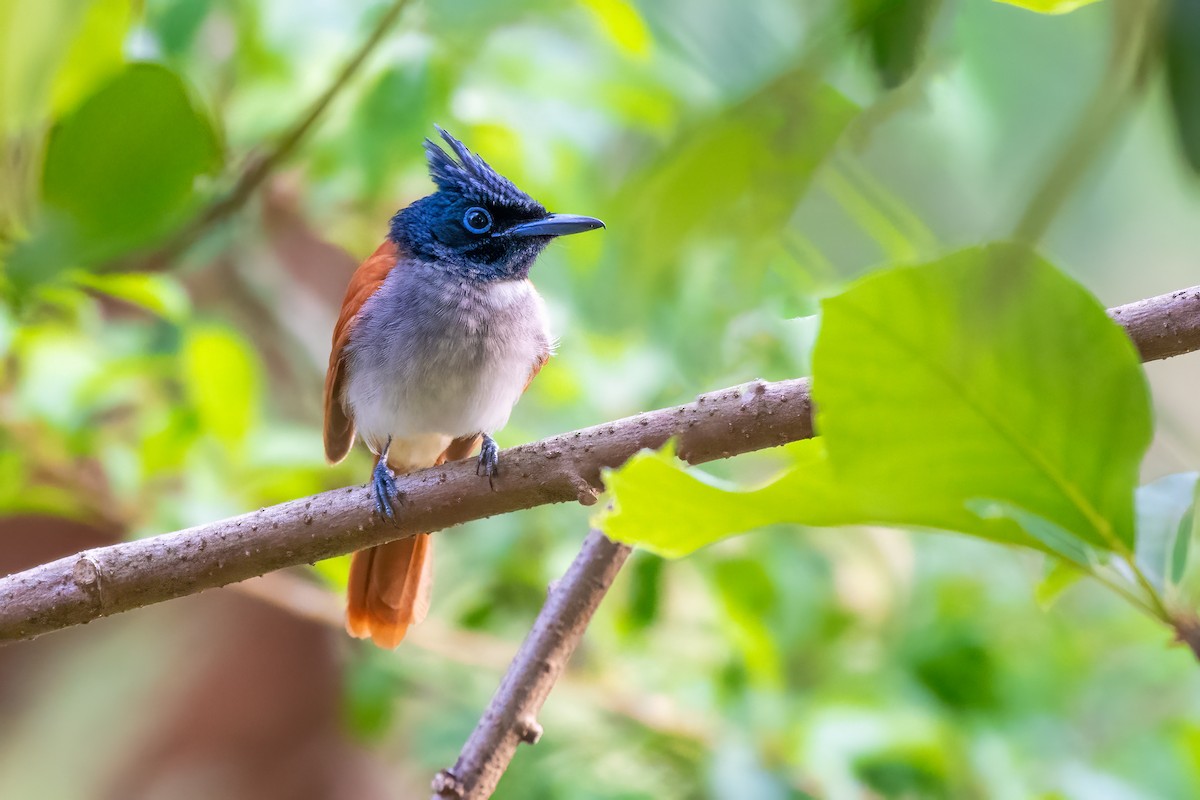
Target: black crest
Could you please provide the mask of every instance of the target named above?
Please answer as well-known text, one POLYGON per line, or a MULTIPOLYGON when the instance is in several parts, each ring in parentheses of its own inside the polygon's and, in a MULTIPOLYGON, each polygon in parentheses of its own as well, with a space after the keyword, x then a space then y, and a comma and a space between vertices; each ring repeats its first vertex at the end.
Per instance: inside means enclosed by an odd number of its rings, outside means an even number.
POLYGON ((542 215, 546 213, 544 207, 490 167, 484 160, 470 151, 465 145, 439 126, 435 126, 442 138, 450 147, 457 157, 457 161, 430 138, 425 140, 425 149, 431 178, 441 191, 460 195, 471 202, 493 207, 504 206, 519 209, 533 215, 542 215))

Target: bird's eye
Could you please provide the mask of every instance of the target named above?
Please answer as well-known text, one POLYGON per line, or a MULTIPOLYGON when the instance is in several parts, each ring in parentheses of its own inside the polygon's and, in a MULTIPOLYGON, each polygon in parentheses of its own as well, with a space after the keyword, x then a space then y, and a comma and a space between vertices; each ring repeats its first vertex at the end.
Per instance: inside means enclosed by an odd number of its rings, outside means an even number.
POLYGON ((463 223, 467 230, 475 234, 482 234, 487 232, 492 227, 493 221, 490 213, 485 209, 481 207, 472 207, 467 210, 463 219, 463 223))

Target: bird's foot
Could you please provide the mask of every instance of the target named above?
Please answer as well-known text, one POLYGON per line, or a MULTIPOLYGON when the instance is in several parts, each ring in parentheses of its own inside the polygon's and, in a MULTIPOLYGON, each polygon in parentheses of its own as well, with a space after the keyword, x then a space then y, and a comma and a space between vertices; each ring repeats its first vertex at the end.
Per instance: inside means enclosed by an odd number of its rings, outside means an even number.
POLYGON ((386 462, 382 458, 376 465, 372 474, 372 485, 374 494, 375 510, 384 518, 390 521, 393 525, 398 524, 393 501, 398 504, 400 500, 399 491, 392 471, 386 466, 386 462))
POLYGON ((493 438, 487 434, 482 434, 482 445, 477 464, 477 475, 488 477, 490 487, 493 485, 493 477, 499 474, 498 461, 499 447, 493 438))

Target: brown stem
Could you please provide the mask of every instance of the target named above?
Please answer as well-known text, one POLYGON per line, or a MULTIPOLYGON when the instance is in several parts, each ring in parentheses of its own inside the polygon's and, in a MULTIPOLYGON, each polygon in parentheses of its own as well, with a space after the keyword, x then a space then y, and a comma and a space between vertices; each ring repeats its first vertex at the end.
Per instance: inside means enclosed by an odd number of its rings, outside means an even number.
MULTIPOLYGON (((757 382, 702 395, 690 404, 645 413, 514 448, 502 454, 503 470, 492 489, 475 475, 473 464, 459 462, 412 473, 398 481, 407 503, 398 529, 380 523, 373 513, 369 490, 361 486, 344 488, 274 506, 234 518, 160 536, 98 548, 0 579, 0 642, 24 639, 101 617, 371 546, 421 531, 437 531, 471 520, 553 502, 595 501, 591 488, 600 486, 602 468, 619 466, 642 448, 657 448, 677 436, 679 457, 694 464, 812 437, 812 408, 807 379, 771 383, 757 382)), ((1200 350, 1200 290, 1199 286, 1110 310, 1114 319, 1123 325, 1147 361, 1200 350)))
POLYGON ((1177 640, 1190 648, 1196 658, 1200 661, 1200 619, 1194 612, 1179 613, 1173 616, 1172 621, 1176 634, 1177 640))
POLYGON ((589 534, 580 552, 561 580, 552 587, 547 600, 480 721, 464 746, 453 768, 439 772, 433 781, 434 800, 477 800, 490 797, 521 742, 535 744, 542 732, 537 715, 581 638, 593 614, 630 552, 629 547, 612 541, 594 529, 589 534))

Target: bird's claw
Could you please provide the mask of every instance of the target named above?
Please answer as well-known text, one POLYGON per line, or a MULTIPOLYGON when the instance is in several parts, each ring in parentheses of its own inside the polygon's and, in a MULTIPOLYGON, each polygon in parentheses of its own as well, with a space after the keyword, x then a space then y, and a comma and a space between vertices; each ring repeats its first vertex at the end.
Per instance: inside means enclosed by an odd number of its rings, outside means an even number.
POLYGON ((375 509, 380 515, 394 524, 398 524, 392 500, 399 502, 400 498, 398 488, 392 472, 382 460, 375 467, 372 474, 372 484, 374 495, 375 509))
POLYGON ((486 476, 489 480, 489 485, 492 485, 494 477, 499 474, 498 461, 499 448, 495 441, 488 435, 484 433, 476 471, 478 476, 486 476))

